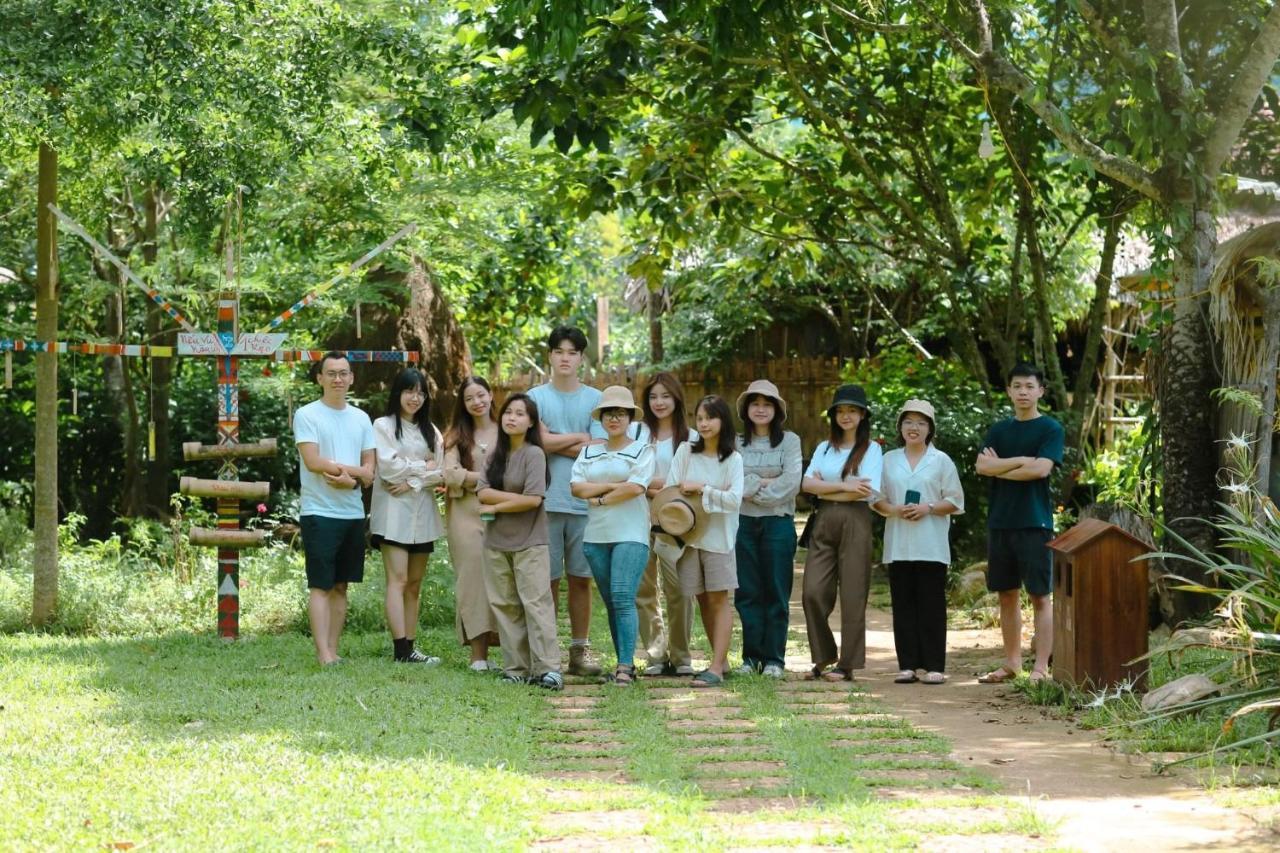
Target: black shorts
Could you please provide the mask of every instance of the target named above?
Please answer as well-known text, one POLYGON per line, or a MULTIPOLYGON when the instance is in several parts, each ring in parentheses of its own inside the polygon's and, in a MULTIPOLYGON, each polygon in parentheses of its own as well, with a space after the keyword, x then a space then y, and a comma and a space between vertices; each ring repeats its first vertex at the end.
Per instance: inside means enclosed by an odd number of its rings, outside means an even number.
POLYGON ((303 515, 300 524, 305 556, 308 588, 331 590, 337 584, 363 581, 365 549, 365 519, 339 519, 321 516, 303 515))
POLYGON ((370 545, 374 550, 379 550, 383 544, 404 550, 411 554, 432 554, 434 549, 434 542, 432 541, 417 543, 404 543, 386 538, 376 534, 370 535, 370 545))
POLYGON ((1052 531, 1040 528, 988 530, 988 558, 987 587, 989 591, 996 592, 1015 590, 1023 585, 1032 596, 1044 596, 1052 593, 1052 553, 1046 546, 1053 536, 1052 531))

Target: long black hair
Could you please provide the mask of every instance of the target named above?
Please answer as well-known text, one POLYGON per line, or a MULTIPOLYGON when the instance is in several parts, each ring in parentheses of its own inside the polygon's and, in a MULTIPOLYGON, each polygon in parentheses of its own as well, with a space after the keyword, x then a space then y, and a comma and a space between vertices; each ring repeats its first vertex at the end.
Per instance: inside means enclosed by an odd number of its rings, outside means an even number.
POLYGON ((664 371, 656 374, 646 383, 643 389, 640 402, 643 412, 643 419, 650 432, 650 441, 656 443, 659 423, 657 416, 652 413, 649 407, 649 397, 655 386, 660 385, 674 398, 674 406, 672 414, 672 444, 673 448, 688 440, 690 431, 687 420, 684 391, 681 383, 673 374, 664 371))
MULTIPOLYGON (((718 460, 722 462, 735 452, 736 434, 732 418, 732 411, 726 401, 718 395, 708 395, 700 399, 695 409, 695 415, 698 409, 704 409, 708 418, 719 418, 721 426, 716 449, 718 460)), ((691 445, 691 451, 697 453, 703 452, 705 448, 705 442, 700 432, 691 445)))
POLYGON ((757 398, 764 399, 774 406, 774 414, 768 425, 770 445, 774 449, 783 442, 784 432, 782 424, 783 414, 778 401, 765 394, 757 393, 752 394, 743 401, 739 414, 744 426, 744 432, 742 438, 742 446, 747 446, 755 436, 755 425, 748 419, 748 410, 753 401, 757 398))
POLYGON ((424 398, 423 404, 414 415, 412 423, 419 428, 431 452, 435 453, 435 430, 431 424, 430 415, 431 398, 426 376, 418 369, 410 367, 400 371, 392 382, 386 407, 384 414, 394 418, 395 426, 395 436, 398 441, 402 438, 401 398, 404 391, 420 389, 424 398))
POLYGON ((488 382, 479 376, 468 376, 461 384, 458 389, 453 411, 451 424, 445 438, 445 449, 456 447, 458 451, 459 462, 464 469, 471 470, 474 461, 473 452, 476 443, 475 436, 476 432, 474 421, 466 406, 465 395, 468 388, 472 385, 477 385, 490 393, 491 400, 488 414, 491 421, 496 422, 492 404, 492 391, 488 382))
POLYGON ((542 445, 539 412, 536 402, 526 393, 518 392, 510 395, 501 406, 497 418, 499 425, 497 442, 489 458, 485 473, 485 479, 491 488, 504 490, 505 474, 508 459, 511 453, 511 439, 501 427, 502 417, 514 402, 523 402, 531 424, 525 435, 525 443, 539 448, 543 453, 546 463, 546 482, 549 487, 551 478, 549 463, 542 445))
MULTIPOLYGON (((871 418, 870 412, 860 406, 854 406, 860 410, 862 415, 856 428, 854 446, 841 472, 841 479, 858 472, 861 462, 865 456, 870 444, 871 418)), ((830 427, 829 448, 833 450, 843 441, 844 431, 838 424, 836 411, 837 407, 832 406, 829 416, 830 427)))

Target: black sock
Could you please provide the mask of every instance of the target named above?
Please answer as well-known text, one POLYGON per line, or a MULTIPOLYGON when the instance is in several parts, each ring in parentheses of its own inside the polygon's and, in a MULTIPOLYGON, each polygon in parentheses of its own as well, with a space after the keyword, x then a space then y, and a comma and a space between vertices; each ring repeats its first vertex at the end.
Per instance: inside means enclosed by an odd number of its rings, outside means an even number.
POLYGON ((413 644, 404 638, 393 638, 394 656, 394 660, 402 660, 408 657, 413 644))

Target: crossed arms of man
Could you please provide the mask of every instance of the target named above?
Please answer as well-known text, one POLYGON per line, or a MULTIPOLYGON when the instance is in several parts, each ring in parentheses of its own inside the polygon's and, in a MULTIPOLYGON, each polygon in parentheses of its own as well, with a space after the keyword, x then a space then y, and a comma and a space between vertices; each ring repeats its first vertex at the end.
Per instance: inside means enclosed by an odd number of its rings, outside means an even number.
POLYGON ((1047 478, 1052 473, 1054 461, 1050 458, 1022 456, 1000 458, 992 447, 985 447, 977 456, 975 464, 976 472, 980 475, 1015 481, 1029 481, 1047 478))

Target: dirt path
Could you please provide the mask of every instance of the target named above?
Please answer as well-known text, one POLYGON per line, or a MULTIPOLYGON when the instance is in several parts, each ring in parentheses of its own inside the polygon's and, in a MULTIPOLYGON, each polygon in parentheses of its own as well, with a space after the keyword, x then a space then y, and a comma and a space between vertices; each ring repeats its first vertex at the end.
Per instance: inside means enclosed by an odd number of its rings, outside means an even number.
POLYGON ((1126 756, 1099 743, 1094 733, 1081 730, 1026 703, 1010 687, 977 684, 976 675, 999 661, 999 629, 951 631, 948 638, 948 685, 896 685, 891 681, 897 670, 890 614, 874 609, 868 613, 868 668, 861 676, 873 695, 916 727, 948 737, 956 760, 985 770, 1004 782, 1006 795, 1026 794, 1039 814, 1059 822, 1055 843, 1071 850, 1189 849, 1276 850, 1280 839, 1265 817, 1222 807, 1188 772, 1157 777, 1142 756, 1126 756))

